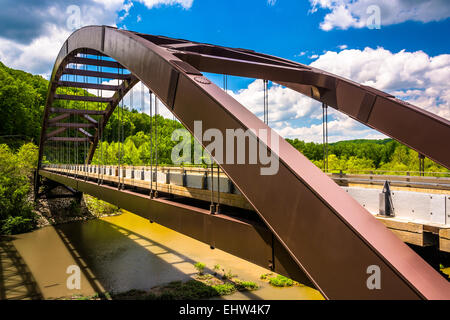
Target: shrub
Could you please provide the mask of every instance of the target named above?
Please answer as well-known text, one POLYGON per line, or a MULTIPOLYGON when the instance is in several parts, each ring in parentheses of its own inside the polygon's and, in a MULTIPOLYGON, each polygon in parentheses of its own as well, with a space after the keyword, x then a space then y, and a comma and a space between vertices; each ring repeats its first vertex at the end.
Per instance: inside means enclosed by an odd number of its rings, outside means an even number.
POLYGON ((37 147, 30 143, 24 145, 15 153, 5 144, 0 145, 0 224, 1 232, 9 234, 31 231, 35 225, 35 217, 32 213, 31 206, 28 201, 28 196, 31 189, 30 179, 32 175, 32 170, 36 164, 37 154, 37 147))
POLYGON ((21 233, 28 232, 34 229, 35 225, 35 220, 31 218, 25 218, 21 216, 15 216, 17 217, 9 216, 7 219, 2 222, 1 233, 7 235, 16 234, 21 233))
POLYGON ((121 212, 121 211, 118 207, 111 204, 88 195, 84 195, 84 199, 87 207, 92 214, 96 216, 99 216, 117 214, 121 212))
POLYGON ((294 285, 294 281, 288 278, 281 275, 277 275, 276 277, 273 277, 269 279, 269 283, 274 286, 279 287, 287 287, 292 286, 294 285))
POLYGON ((229 270, 229 271, 223 274, 222 279, 226 279, 229 280, 233 278, 234 277, 236 277, 236 274, 233 274, 231 270, 229 270))
POLYGON ((203 275, 204 274, 205 264, 200 262, 197 262, 194 266, 197 270, 199 275, 203 275))
POLYGON ((234 293, 236 291, 236 287, 231 283, 223 283, 225 284, 221 284, 210 286, 218 293, 216 294, 220 296, 227 295, 234 293))
POLYGON ((265 273, 267 274, 262 274, 260 277, 260 279, 265 280, 270 276, 274 274, 272 273, 265 273))
POLYGON ((245 290, 255 290, 259 288, 259 287, 255 282, 249 281, 242 281, 238 280, 237 282, 236 280, 236 285, 238 290, 240 291, 245 290))

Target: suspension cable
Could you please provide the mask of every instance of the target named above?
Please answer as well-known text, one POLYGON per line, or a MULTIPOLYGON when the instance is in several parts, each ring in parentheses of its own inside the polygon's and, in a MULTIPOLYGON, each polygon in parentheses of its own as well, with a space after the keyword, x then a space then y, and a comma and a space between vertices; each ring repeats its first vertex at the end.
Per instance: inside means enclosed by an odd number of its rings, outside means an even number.
MULTIPOLYGON (((98 156, 97 151, 99 151, 98 144, 96 150, 93 150, 94 154, 97 154, 97 184, 100 184, 100 178, 101 172, 100 174, 101 169, 101 165, 99 159, 98 161, 98 156)), ((100 131, 100 121, 97 121, 97 135, 99 141, 100 131)), ((101 96, 100 95, 100 91, 98 86, 97 88, 97 97, 101 96)), ((96 71, 97 69, 97 73, 101 72, 100 71, 100 68, 98 64, 97 63, 96 71)), ((97 105, 97 110, 99 110, 101 109, 100 104, 102 103, 98 102, 97 105)), ((100 83, 100 79, 98 76, 96 79, 97 84, 99 85, 100 83)), ((99 55, 96 56, 97 61, 99 61, 99 55)), ((100 149, 102 147, 100 142, 100 149)))
POLYGON ((141 82, 141 108, 140 113, 144 114, 145 100, 145 91, 144 93, 145 88, 143 82, 141 82))
MULTIPOLYGON (((86 141, 84 141, 84 143, 85 161, 83 161, 87 164, 88 163, 88 159, 86 156, 88 152, 88 146, 86 141)), ((87 76, 83 76, 83 82, 86 83, 88 82, 87 76)), ((85 100, 84 103, 84 107, 86 113, 87 108, 87 104, 85 100)), ((83 95, 86 96, 86 89, 83 90, 83 95)), ((87 70, 87 66, 88 65, 84 64, 84 69, 87 70)), ((85 181, 87 181, 87 175, 85 175, 85 181)), ((84 57, 87 58, 88 56, 89 55, 85 54, 84 57)))
MULTIPOLYGON (((66 165, 65 167, 66 171, 66 175, 68 175, 68 165, 70 161, 69 158, 70 144, 68 139, 67 139, 66 144, 66 165)), ((66 134, 67 138, 69 138, 70 134, 70 127, 67 127, 66 132, 66 134)), ((70 107, 70 103, 67 99, 66 102, 66 108, 70 107)), ((70 94, 69 93, 69 89, 70 88, 66 87, 66 95, 70 94)), ((69 118, 69 123, 72 122, 72 115, 70 115, 69 118)), ((66 78, 67 80, 67 75, 66 78)))
MULTIPOLYGON (((122 97, 122 101, 121 120, 121 141, 122 139, 121 148, 121 159, 122 167, 124 167, 123 161, 124 155, 124 113, 124 103, 123 98, 125 97, 122 97)), ((124 172, 122 172, 122 189, 124 189, 124 185, 125 177, 124 172)), ((124 70, 122 69, 121 68, 121 72, 122 76, 124 74, 124 70)), ((123 81, 124 83, 124 80, 123 81)))
POLYGON ((216 209, 216 213, 220 213, 220 168, 218 164, 217 165, 217 200, 216 209))
MULTIPOLYGON (((130 104, 129 106, 131 112, 134 108, 133 106, 134 104, 134 100, 133 95, 134 87, 131 87, 129 99, 129 103, 130 104)), ((134 172, 134 163, 131 163, 132 167, 132 172, 134 172)), ((126 177, 124 177, 123 182, 125 178, 126 177)), ((125 141, 125 138, 124 139, 125 141)))
POLYGON ((324 171, 328 173, 328 109, 326 104, 322 103, 322 111, 323 132, 323 143, 324 171))
POLYGON ((210 159, 211 179, 210 177, 211 185, 211 200, 210 209, 210 213, 213 214, 215 213, 214 194, 214 169, 213 167, 214 161, 211 153, 210 159))
MULTIPOLYGON (((118 128, 117 137, 117 147, 118 151, 117 155, 118 171, 118 189, 120 189, 120 173, 121 175, 120 168, 120 156, 121 158, 120 149, 120 111, 121 105, 123 102, 123 98, 122 93, 123 92, 119 91, 119 99, 121 99, 118 106, 117 111, 117 117, 118 121, 117 124, 118 128)), ((121 80, 117 79, 118 86, 120 85, 120 81, 121 80)), ((119 67, 117 69, 117 73, 120 74, 119 67)))
POLYGON ((143 113, 144 113, 145 103, 145 98, 144 93, 145 95, 144 89, 145 91, 145 87, 142 81, 141 83, 141 103, 140 110, 141 108, 140 112, 143 113))
MULTIPOLYGON (((217 163, 217 203, 215 208, 215 212, 218 213, 220 213, 220 167, 217 163)), ((229 75, 225 74, 223 76, 223 89, 226 93, 228 89, 228 76, 229 75)), ((213 197, 211 194, 211 205, 214 205, 213 201, 213 197)), ((211 177, 211 181, 213 181, 213 177, 211 177)), ((212 190, 213 188, 213 182, 212 184, 212 190)))
POLYGON ((268 107, 268 80, 263 80, 264 89, 263 90, 264 96, 263 101, 264 99, 264 122, 267 126, 269 122, 268 107))
POLYGON ((155 177, 155 197, 158 197, 158 125, 157 121, 159 110, 158 111, 159 107, 157 97, 158 96, 154 95, 155 103, 155 117, 154 115, 155 121, 155 172, 156 170, 155 177))
MULTIPOLYGON (((103 141, 103 134, 104 128, 103 130, 104 124, 104 115, 101 115, 99 118, 100 133, 101 149, 101 157, 102 169, 101 180, 101 184, 103 184, 104 180, 105 167, 104 160, 103 141)), ((100 66, 100 74, 104 73, 103 72, 103 66, 100 66)), ((100 92, 101 97, 103 97, 103 89, 101 89, 100 92)), ((103 83, 103 78, 101 76, 100 80, 100 83, 103 83)), ((103 61, 103 56, 99 56, 101 61, 102 59, 103 61)), ((104 106, 102 103, 102 108, 103 110, 104 106)))
POLYGON ((153 198, 153 137, 152 124, 153 118, 152 111, 153 107, 152 94, 151 90, 149 90, 149 106, 150 126, 150 174, 150 198, 153 198))
MULTIPOLYGON (((78 142, 74 141, 73 146, 74 156, 75 168, 75 179, 79 178, 78 177, 78 168, 77 164, 78 160, 77 147, 77 143, 78 142)), ((78 116, 74 115, 74 122, 76 123, 80 122, 78 120, 78 116)), ((78 128, 75 128, 75 138, 78 137, 78 128)))
POLYGON ((225 74, 223 76, 223 90, 226 91, 228 90, 228 76, 229 75, 225 74))

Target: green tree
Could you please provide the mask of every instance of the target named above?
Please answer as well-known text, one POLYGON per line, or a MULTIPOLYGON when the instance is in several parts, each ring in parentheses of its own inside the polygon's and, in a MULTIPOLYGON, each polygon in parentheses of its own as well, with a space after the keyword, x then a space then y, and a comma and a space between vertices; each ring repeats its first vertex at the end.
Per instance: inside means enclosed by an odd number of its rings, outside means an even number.
POLYGON ((32 169, 35 168, 37 157, 37 147, 32 144, 24 144, 15 154, 7 145, 3 144, 0 147, 0 226, 2 233, 7 234, 29 231, 34 227, 34 216, 31 205, 28 199, 31 187, 30 180, 32 173, 32 169))

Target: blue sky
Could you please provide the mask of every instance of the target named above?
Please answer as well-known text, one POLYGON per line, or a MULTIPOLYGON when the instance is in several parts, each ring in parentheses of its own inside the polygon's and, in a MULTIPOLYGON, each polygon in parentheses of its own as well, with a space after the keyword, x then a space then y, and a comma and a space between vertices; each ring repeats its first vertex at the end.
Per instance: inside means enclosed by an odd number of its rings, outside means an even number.
POLYGON ((119 27, 125 27, 130 30, 138 30, 143 32, 223 45, 249 48, 305 63, 312 62, 306 57, 295 57, 301 52, 321 54, 324 50, 335 50, 339 45, 346 44, 350 48, 362 49, 367 46, 374 48, 381 46, 391 51, 399 51, 403 49, 410 51, 424 50, 431 55, 450 52, 450 41, 446 41, 450 27, 450 19, 427 23, 410 21, 394 25, 384 26, 377 30, 366 28, 324 31, 319 26, 328 10, 311 13, 311 5, 309 1, 281 0, 270 6, 265 0, 232 0, 226 1, 194 0, 191 8, 185 9, 180 5, 156 7, 150 10, 141 3, 135 3, 124 20, 118 23, 119 27), (137 22, 138 14, 142 20, 137 22))
MULTIPOLYGON (((388 92, 446 118, 450 119, 450 42, 448 36, 450 29, 450 1, 444 0, 253 0, 246 1, 178 0, 103 0, 59 1, 43 0, 39 2, 28 0, 19 1, 0 0, 4 12, 0 14, 0 61, 10 66, 48 77, 55 57, 65 39, 72 31, 67 22, 72 11, 67 10, 72 4, 80 9, 80 25, 97 24, 113 25, 130 30, 228 46, 247 48, 312 65, 388 92), (379 23, 379 28, 369 28, 374 23, 379 23)), ((284 136, 312 141, 321 141, 321 111, 318 104, 275 84, 269 92, 271 126, 284 136)), ((229 93, 258 116, 262 116, 262 84, 254 79, 231 77, 228 84, 229 93)), ((361 125, 343 115, 330 111, 330 141, 357 138, 384 138, 380 134, 361 125)), ((217 85, 222 85, 222 76, 208 75, 217 85)))

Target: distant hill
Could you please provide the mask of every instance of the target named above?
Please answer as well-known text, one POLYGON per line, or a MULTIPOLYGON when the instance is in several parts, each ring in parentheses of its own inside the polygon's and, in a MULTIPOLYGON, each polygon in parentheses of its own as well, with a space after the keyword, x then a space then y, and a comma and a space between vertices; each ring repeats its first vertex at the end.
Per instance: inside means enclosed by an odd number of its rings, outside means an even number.
POLYGON ((23 71, 9 68, 0 62, 0 113, 2 117, 0 123, 0 137, 5 136, 19 136, 23 137, 27 140, 31 139, 32 141, 37 142, 40 134, 41 124, 47 91, 48 81, 40 76, 30 74, 23 71))
POLYGON ((362 139, 344 140, 332 143, 329 143, 329 145, 337 145, 347 143, 358 144, 362 144, 371 143, 384 145, 394 140, 389 138, 387 139, 362 139))

